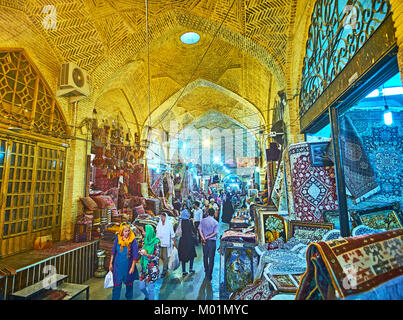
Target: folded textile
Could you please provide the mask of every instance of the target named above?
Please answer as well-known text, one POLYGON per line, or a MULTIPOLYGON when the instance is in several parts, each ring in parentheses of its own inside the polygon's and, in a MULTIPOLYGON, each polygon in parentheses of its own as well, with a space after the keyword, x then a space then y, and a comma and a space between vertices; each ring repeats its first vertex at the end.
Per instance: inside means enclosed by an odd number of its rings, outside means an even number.
POLYGON ((385 301, 394 300, 403 300, 403 275, 388 281, 384 283, 379 286, 374 288, 370 291, 359 294, 346 297, 345 300, 387 300, 385 301))
POLYGON ((243 233, 242 231, 232 230, 226 230, 222 236, 221 241, 241 242, 255 242, 255 233, 253 232, 249 232, 243 233))
POLYGON ((307 250, 306 259, 308 264, 306 272, 301 280, 300 286, 295 299, 305 300, 306 299, 327 299, 333 296, 344 299, 349 296, 354 295, 361 294, 401 275, 403 268, 403 229, 399 229, 380 233, 363 236, 344 238, 324 242, 312 243, 307 250))
POLYGON ((270 286, 270 283, 263 277, 252 284, 245 286, 242 291, 232 293, 229 300, 269 300, 279 292, 273 291, 270 286))

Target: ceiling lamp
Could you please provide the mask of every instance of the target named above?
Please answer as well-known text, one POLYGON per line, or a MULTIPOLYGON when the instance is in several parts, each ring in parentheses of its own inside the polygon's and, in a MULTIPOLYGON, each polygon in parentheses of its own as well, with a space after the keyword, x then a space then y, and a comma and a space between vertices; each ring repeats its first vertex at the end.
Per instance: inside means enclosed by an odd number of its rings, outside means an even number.
POLYGON ((209 147, 210 145, 210 139, 205 139, 202 143, 204 147, 209 147))
POLYGON ((180 38, 181 41, 186 44, 193 44, 197 43, 200 39, 200 35, 194 32, 187 32, 183 34, 182 35, 180 38))

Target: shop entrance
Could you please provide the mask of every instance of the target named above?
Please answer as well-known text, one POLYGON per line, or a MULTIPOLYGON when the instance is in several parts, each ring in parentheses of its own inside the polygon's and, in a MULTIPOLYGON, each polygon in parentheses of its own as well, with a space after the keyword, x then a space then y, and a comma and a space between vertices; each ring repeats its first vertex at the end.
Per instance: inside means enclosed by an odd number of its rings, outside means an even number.
POLYGON ((38 143, 32 140, 14 138, 9 135, 0 135, 0 184, 2 199, 0 211, 0 252, 2 257, 7 256, 31 249, 37 236, 52 235, 52 240, 59 240, 63 199, 63 193, 65 162, 65 153, 64 148, 60 148, 48 144, 38 143))

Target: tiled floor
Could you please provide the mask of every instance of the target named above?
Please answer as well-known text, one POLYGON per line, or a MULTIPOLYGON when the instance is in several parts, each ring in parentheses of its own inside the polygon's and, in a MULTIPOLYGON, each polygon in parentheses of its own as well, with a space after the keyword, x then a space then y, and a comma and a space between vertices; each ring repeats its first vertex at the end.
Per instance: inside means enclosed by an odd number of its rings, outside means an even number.
MULTIPOLYGON (((194 263, 195 274, 182 277, 182 272, 181 265, 177 270, 168 273, 167 277, 158 279, 155 284, 155 299, 162 300, 219 300, 219 270, 220 258, 218 250, 216 251, 212 282, 205 280, 204 276, 203 257, 202 247, 200 244, 196 249, 197 256, 194 263)), ((90 300, 111 300, 112 296, 112 289, 103 289, 104 278, 93 278, 84 283, 90 285, 90 300)), ((139 281, 135 281, 133 287, 134 291, 133 300, 144 300, 144 295, 139 289, 139 281)), ((227 224, 220 223, 219 228, 219 237, 228 226, 227 224)), ((124 286, 121 295, 121 299, 124 299, 125 289, 124 286)), ((219 241, 217 241, 217 249, 219 246, 219 241)), ((159 269, 162 270, 162 264, 159 269)))

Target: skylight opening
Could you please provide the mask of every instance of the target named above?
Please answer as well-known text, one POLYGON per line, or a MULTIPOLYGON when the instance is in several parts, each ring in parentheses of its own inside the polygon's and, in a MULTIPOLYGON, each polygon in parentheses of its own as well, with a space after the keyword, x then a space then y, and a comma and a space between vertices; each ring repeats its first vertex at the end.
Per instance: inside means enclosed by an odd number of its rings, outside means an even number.
POLYGON ((197 43, 200 39, 200 35, 194 32, 186 32, 188 33, 184 33, 180 38, 183 43, 188 44, 193 44, 197 43))

